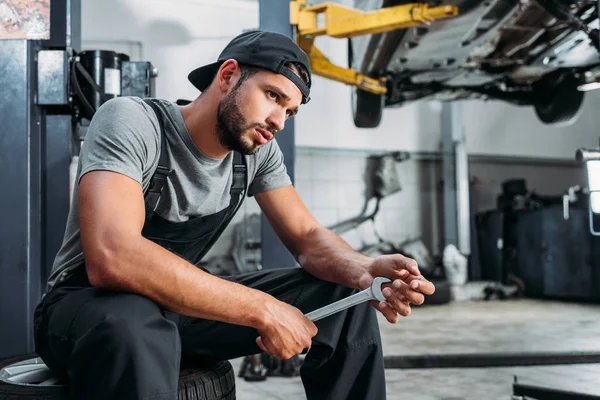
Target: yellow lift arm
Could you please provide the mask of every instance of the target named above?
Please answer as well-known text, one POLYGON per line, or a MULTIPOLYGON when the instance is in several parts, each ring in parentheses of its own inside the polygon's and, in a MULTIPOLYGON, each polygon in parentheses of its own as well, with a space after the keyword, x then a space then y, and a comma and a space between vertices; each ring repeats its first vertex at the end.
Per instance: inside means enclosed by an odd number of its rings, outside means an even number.
POLYGON ((422 25, 430 25, 433 21, 452 17, 458 15, 458 8, 454 6, 446 6, 430 7, 426 2, 414 3, 385 8, 372 12, 364 12, 332 3, 325 3, 307 7, 306 0, 291 0, 290 7, 290 23, 296 27, 296 40, 298 44, 307 54, 310 60, 313 73, 320 76, 357 87, 375 94, 383 94, 387 92, 385 78, 375 79, 364 75, 352 69, 335 66, 314 44, 315 37, 324 35, 336 38, 347 38, 363 35, 380 33, 422 25), (323 27, 318 25, 318 16, 323 13, 325 22, 323 27))

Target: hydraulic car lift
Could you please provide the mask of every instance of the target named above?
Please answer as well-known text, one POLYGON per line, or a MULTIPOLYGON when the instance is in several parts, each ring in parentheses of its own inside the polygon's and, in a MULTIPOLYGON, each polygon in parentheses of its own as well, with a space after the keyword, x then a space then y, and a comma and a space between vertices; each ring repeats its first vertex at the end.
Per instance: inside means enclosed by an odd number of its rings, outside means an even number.
POLYGON ((362 35, 381 33, 397 29, 403 29, 423 25, 430 25, 433 21, 458 16, 458 8, 454 6, 443 6, 431 7, 426 3, 414 3, 390 7, 371 12, 365 12, 332 3, 325 3, 307 7, 306 0, 292 0, 290 4, 290 23, 296 27, 296 41, 309 57, 314 74, 333 80, 358 87, 363 90, 376 94, 383 94, 387 92, 385 78, 375 79, 364 75, 352 69, 335 66, 314 44, 315 37, 326 36, 337 38, 349 38, 362 35), (319 15, 324 15, 324 26, 319 26, 319 15))

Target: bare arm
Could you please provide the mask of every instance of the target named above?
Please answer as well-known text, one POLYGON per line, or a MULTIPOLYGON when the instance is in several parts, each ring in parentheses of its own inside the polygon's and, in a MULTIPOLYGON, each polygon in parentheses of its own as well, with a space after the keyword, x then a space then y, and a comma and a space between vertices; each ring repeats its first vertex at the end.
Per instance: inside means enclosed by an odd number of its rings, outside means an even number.
POLYGON ((367 271, 372 259, 353 250, 342 238, 320 225, 310 213, 292 186, 288 186, 274 190, 256 194, 256 199, 275 231, 303 268, 312 275, 324 280, 341 284, 350 287, 359 288, 359 280, 367 271))
POLYGON ((399 254, 381 256, 376 258, 369 257, 354 250, 340 237, 319 224, 310 213, 298 195, 293 186, 288 186, 257 194, 255 196, 262 210, 278 235, 300 264, 309 273, 321 279, 354 288, 361 289, 368 287, 376 276, 386 277, 392 280, 393 284, 389 292, 384 289, 387 301, 373 305, 384 314, 391 323, 397 321, 397 313, 407 316, 410 312, 409 303, 422 304, 424 300, 423 294, 431 294, 435 291, 433 285, 422 277, 414 260, 405 257, 399 254))
POLYGON ((78 195, 81 234, 88 276, 92 285, 106 289, 138 293, 154 300, 164 308, 181 314, 259 328, 266 322, 267 317, 264 304, 275 300, 267 294, 212 276, 142 236, 141 232, 145 217, 143 193, 140 184, 127 176, 107 171, 92 171, 81 178, 78 195))

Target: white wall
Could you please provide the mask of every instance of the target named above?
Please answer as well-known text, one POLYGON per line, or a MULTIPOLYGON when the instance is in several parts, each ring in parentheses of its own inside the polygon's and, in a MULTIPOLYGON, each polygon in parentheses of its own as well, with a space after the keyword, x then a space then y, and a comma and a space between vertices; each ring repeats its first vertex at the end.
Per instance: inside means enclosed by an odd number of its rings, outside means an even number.
POLYGON ((469 154, 483 154, 548 157, 574 160, 576 150, 580 147, 597 147, 600 134, 598 127, 600 119, 598 112, 600 108, 600 91, 587 92, 580 116, 572 126, 550 126, 541 124, 538 120, 532 107, 518 107, 497 101, 489 102, 475 101, 465 102, 463 106, 463 118, 467 140, 467 146, 469 154))
POLYGON ((160 75, 156 81, 157 97, 173 100, 180 98, 193 99, 198 95, 198 91, 188 82, 187 76, 190 71, 199 66, 214 62, 227 42, 244 30, 258 28, 258 2, 244 0, 82 0, 82 38, 84 47, 95 47, 100 42, 106 42, 107 50, 118 50, 131 48, 128 44, 119 42, 139 41, 142 45, 142 56, 144 61, 151 61, 159 70, 160 75))

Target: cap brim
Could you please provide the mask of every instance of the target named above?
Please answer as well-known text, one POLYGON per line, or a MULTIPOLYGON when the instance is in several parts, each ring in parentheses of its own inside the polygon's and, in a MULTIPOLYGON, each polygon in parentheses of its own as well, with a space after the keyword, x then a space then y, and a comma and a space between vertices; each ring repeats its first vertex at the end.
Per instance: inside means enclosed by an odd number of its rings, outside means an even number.
POLYGON ((198 68, 194 70, 188 75, 188 79, 198 90, 203 91, 211 84, 222 62, 216 62, 198 68))

